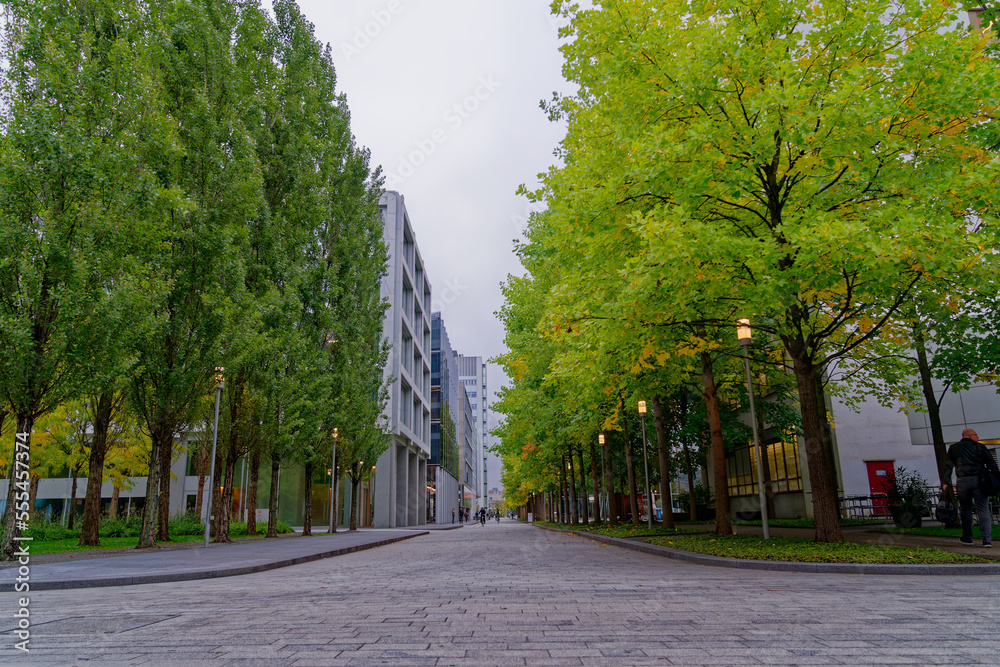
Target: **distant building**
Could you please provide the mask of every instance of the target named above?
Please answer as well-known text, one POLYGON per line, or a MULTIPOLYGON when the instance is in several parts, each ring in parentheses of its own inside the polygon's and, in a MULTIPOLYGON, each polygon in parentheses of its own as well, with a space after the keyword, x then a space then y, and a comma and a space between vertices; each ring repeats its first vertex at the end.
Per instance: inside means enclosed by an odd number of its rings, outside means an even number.
POLYGON ((430 454, 431 430, 431 325, 430 314, 431 290, 402 195, 388 190, 381 198, 380 207, 385 226, 384 237, 389 253, 388 271, 382 282, 382 294, 390 301, 383 327, 383 336, 393 344, 385 370, 385 376, 394 378, 386 411, 394 441, 378 460, 374 481, 374 526, 384 528, 419 525, 426 523, 427 465, 430 454))
POLYGON ((486 366, 481 357, 459 355, 458 359, 459 371, 462 383, 468 392, 477 433, 476 458, 479 463, 477 467, 478 485, 475 493, 478 499, 478 506, 482 507, 486 506, 488 481, 487 468, 487 452, 489 429, 488 425, 487 376, 486 366))
POLYGON ((430 523, 452 523, 452 512, 463 504, 458 482, 460 463, 457 428, 459 408, 461 404, 459 397, 460 383, 455 353, 451 346, 441 313, 432 313, 431 322, 432 331, 431 354, 431 452, 427 470, 427 482, 426 521, 430 523))

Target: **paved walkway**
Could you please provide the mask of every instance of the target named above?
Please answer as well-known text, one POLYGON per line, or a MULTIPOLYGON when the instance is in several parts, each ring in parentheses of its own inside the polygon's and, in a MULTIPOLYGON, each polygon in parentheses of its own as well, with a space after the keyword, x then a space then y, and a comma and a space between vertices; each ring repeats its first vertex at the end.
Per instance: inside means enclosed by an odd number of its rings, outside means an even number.
MULTIPOLYGON (((425 530, 389 530, 363 529, 355 532, 340 532, 336 534, 315 534, 310 537, 287 537, 279 539, 239 541, 229 544, 210 544, 207 548, 200 542, 184 543, 161 550, 116 550, 120 555, 107 556, 95 551, 60 554, 61 558, 45 558, 46 554, 40 555, 30 565, 30 590, 44 590, 131 585, 213 578, 255 573, 378 547, 429 533, 425 530)), ((0 568, 0 592, 13 591, 19 575, 19 567, 0 568)))
POLYGON ((208 580, 105 588, 31 592, 30 654, 11 649, 18 593, 0 593, 0 663, 40 665, 184 665, 189 667, 322 665, 571 665, 576 666, 701 665, 909 665, 996 664, 1000 648, 996 578, 831 575, 739 570, 699 566, 608 546, 568 534, 545 531, 512 521, 438 532, 368 551, 250 575, 208 580))

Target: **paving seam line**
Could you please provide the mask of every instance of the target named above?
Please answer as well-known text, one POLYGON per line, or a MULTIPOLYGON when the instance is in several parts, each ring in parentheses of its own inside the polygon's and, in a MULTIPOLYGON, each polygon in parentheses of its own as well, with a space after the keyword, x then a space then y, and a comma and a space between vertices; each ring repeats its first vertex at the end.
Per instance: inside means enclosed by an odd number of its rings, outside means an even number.
MULTIPOLYGON (((162 583, 225 577, 256 573, 315 561, 388 545, 415 537, 429 534, 429 530, 364 544, 351 546, 254 565, 181 572, 177 572, 116 577, 112 576, 93 579, 63 580, 48 581, 31 579, 31 590, 59 590, 162 583)), ((15 582, 0 583, 0 592, 14 592, 15 582)))
POLYGON ((727 558, 692 552, 635 541, 584 532, 535 525, 540 529, 570 534, 619 547, 671 559, 702 565, 743 569, 813 573, 838 574, 892 575, 1000 575, 1000 566, 989 564, 922 564, 918 565, 892 564, 810 563, 786 561, 767 561, 727 558))

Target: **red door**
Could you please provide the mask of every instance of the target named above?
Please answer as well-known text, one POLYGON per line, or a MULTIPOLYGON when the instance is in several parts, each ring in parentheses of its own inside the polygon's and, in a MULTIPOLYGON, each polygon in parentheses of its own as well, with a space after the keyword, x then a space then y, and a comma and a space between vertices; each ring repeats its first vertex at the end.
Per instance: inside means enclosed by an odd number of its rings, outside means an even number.
POLYGON ((884 485, 894 473, 894 461, 866 461, 868 476, 872 500, 873 512, 877 515, 883 516, 889 514, 884 485))

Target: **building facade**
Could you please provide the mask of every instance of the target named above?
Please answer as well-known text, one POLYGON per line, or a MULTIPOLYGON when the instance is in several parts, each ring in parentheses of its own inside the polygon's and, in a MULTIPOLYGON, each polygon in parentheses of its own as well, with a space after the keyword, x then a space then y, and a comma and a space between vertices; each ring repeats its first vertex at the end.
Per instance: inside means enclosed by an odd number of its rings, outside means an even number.
POLYGON ((456 358, 440 313, 434 312, 431 319, 432 332, 431 375, 431 452, 428 466, 426 520, 430 523, 450 523, 462 500, 458 479, 460 462, 457 433, 460 383, 456 358))
POLYGON ((476 454, 478 482, 476 492, 478 507, 485 507, 488 500, 488 493, 487 450, 489 433, 486 366, 481 357, 459 355, 458 362, 461 381, 469 396, 473 414, 473 420, 477 434, 476 454))
POLYGON ((389 302, 383 327, 383 336, 393 344, 384 373, 387 378, 393 378, 386 413, 392 434, 392 445, 378 458, 374 481, 374 526, 382 528, 420 525, 426 522, 427 465, 430 454, 431 426, 431 324, 430 315, 431 289, 402 194, 389 190, 380 199, 380 208, 384 223, 384 237, 389 255, 388 270, 382 281, 382 294, 389 302))

